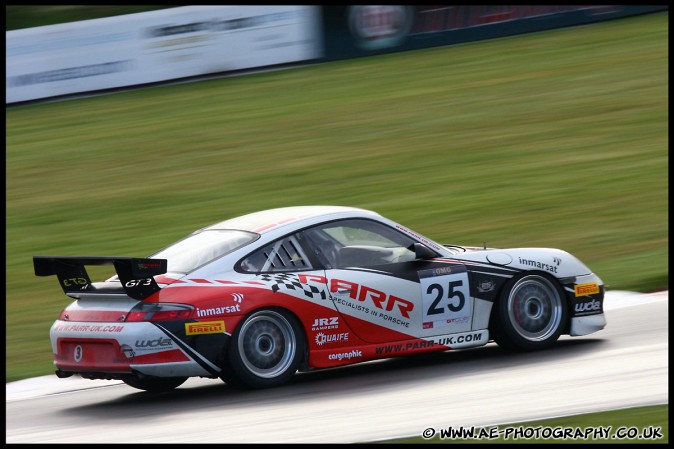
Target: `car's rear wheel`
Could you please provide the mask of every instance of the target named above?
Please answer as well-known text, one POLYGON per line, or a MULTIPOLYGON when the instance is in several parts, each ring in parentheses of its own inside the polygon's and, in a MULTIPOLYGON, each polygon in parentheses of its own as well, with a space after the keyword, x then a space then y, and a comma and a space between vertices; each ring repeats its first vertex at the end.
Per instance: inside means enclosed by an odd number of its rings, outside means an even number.
POLYGON ((305 352, 306 344, 303 332, 296 318, 287 311, 280 309, 265 309, 253 313, 242 321, 232 336, 221 378, 228 384, 240 388, 266 388, 278 386, 288 381, 298 370, 305 352))
POLYGON ((495 305, 491 329, 494 340, 501 346, 509 350, 524 351, 542 349, 551 346, 560 336, 567 320, 568 308, 563 291, 556 281, 543 274, 525 274, 509 281, 504 287, 503 293, 495 305))
POLYGON ((123 382, 132 387, 150 392, 164 392, 173 390, 184 383, 189 378, 185 377, 167 377, 165 378, 138 374, 136 375, 130 375, 124 378, 123 382))

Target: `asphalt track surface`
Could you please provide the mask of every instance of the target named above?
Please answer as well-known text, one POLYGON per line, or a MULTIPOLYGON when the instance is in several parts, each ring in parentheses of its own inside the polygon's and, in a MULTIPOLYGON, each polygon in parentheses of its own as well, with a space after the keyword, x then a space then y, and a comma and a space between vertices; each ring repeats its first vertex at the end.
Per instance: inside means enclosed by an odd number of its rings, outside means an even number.
POLYGON ((607 292, 605 308, 608 324, 603 331, 584 337, 562 337, 554 348, 540 352, 521 354, 506 353, 493 343, 479 348, 380 361, 296 375, 290 384, 276 389, 257 391, 235 391, 217 379, 190 379, 175 391, 161 394, 149 394, 115 381, 94 381, 77 378, 60 379, 48 376, 6 384, 6 443, 340 443, 367 442, 399 437, 420 436, 426 428, 485 427, 590 412, 668 403, 668 292, 645 295, 623 292, 607 292))

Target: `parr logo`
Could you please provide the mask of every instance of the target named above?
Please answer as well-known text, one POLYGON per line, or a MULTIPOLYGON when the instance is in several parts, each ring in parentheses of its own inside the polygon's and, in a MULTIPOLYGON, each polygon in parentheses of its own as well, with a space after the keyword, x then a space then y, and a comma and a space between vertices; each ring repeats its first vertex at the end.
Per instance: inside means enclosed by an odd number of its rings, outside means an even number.
MULTIPOLYGON (((414 309, 414 304, 410 301, 386 293, 364 285, 360 285, 352 282, 333 278, 329 280, 329 289, 330 293, 347 293, 351 299, 360 302, 369 301, 376 307, 390 312, 395 309, 406 319, 410 320, 410 312, 414 309)), ((315 283, 328 285, 328 280, 325 276, 306 274, 299 274, 298 277, 300 283, 309 285, 315 283)))
POLYGON ((195 335, 206 334, 225 333, 225 325, 224 321, 210 321, 208 322, 185 323, 186 335, 195 335))
POLYGON ((600 290, 599 289, 599 285, 595 282, 590 283, 580 284, 575 286, 575 297, 585 296, 593 294, 598 294, 600 290))

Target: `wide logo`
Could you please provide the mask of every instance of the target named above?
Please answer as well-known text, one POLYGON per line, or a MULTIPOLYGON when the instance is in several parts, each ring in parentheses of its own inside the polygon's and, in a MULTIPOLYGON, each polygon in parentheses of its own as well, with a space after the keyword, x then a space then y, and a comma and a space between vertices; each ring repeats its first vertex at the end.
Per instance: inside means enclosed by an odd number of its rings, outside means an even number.
POLYGON ((209 321, 207 322, 203 322, 185 323, 186 335, 197 335, 206 334, 225 333, 225 325, 224 321, 209 321))
POLYGON ((172 340, 169 338, 163 338, 161 337, 156 339, 151 339, 136 340, 134 346, 137 349, 154 349, 164 347, 172 347, 172 340))
POLYGON ((583 300, 578 300, 574 305, 574 316, 581 316, 597 314, 602 313, 602 305, 600 301, 595 299, 588 300, 587 299, 583 300))

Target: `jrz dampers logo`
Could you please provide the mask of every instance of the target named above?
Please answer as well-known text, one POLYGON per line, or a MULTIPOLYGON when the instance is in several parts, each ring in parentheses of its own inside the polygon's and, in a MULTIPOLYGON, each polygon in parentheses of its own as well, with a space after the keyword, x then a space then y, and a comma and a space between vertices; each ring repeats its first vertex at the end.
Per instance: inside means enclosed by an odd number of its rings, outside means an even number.
POLYGON ((320 331, 334 329, 339 329, 339 317, 330 317, 328 318, 318 318, 314 320, 311 327, 312 331, 320 331))

